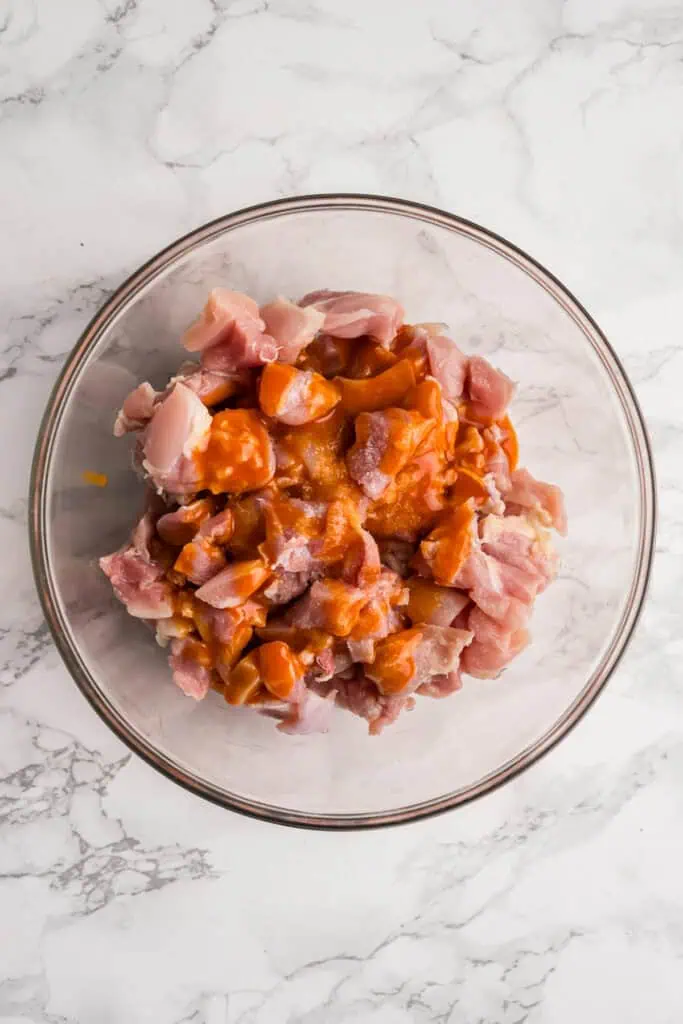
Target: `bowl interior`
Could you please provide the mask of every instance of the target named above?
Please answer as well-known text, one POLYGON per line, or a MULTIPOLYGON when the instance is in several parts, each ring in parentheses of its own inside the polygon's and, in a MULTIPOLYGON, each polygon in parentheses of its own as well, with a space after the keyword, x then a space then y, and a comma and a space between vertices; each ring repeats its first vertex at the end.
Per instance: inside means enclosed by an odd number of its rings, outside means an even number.
POLYGON ((642 424, 619 367, 589 319, 556 282, 520 253, 478 228, 434 212, 386 201, 300 200, 238 215, 207 227, 156 259, 118 293, 89 329, 66 370, 39 442, 34 528, 43 597, 71 669, 91 700, 132 745, 176 778, 225 803, 282 820, 338 825, 400 820, 456 803, 511 774, 569 726, 603 684, 631 629, 645 585, 652 528, 652 482, 642 424), (279 293, 294 297, 322 286, 384 292, 401 298, 409 321, 445 321, 464 350, 484 354, 520 384, 511 412, 519 433, 522 463, 538 476, 563 487, 571 532, 559 545, 564 564, 559 579, 538 599, 531 626, 534 642, 497 681, 466 679, 463 691, 446 701, 423 699, 379 738, 368 738, 365 723, 339 711, 328 735, 285 737, 259 715, 229 708, 214 693, 198 705, 173 686, 164 655, 146 628, 126 615, 97 566, 97 558, 122 543, 141 508, 141 486, 130 468, 130 441, 112 438, 113 415, 128 391, 142 378, 161 386, 184 358, 178 338, 216 284, 242 290, 263 301, 279 293), (110 483, 103 489, 86 485, 83 472, 106 472, 110 483))

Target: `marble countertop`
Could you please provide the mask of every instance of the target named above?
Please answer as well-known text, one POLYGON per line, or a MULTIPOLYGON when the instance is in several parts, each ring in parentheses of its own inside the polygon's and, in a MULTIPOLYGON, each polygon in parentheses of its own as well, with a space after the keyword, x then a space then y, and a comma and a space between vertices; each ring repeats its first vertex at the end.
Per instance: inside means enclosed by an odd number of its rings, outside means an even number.
POLYGON ((435 1022, 442 1024, 674 1024, 683 1007, 683 687, 681 681, 683 502, 679 479, 683 370, 683 7, 655 0, 530 0, 403 3, 386 0, 119 0, 0 0, 0 494, 3 595, 0 617, 0 808, 0 1023, 7 1024, 309 1024, 435 1022), (472 806, 418 825, 370 833, 336 835, 288 830, 233 816, 174 787, 121 747, 86 704, 55 653, 34 594, 26 543, 28 467, 41 412, 62 361, 89 317, 121 280, 160 247, 208 218, 274 196, 333 190, 392 193, 449 208, 514 240, 561 277, 602 324, 630 374, 648 419, 657 459, 661 504, 658 554, 649 603, 629 652, 597 705, 566 741, 522 777, 472 806))

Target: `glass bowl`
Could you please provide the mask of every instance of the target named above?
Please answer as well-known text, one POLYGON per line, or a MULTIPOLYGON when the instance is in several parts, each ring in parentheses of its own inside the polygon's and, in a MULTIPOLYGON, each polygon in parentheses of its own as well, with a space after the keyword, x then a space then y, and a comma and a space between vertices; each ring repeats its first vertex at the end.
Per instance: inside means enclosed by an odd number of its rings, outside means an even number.
POLYGON ((552 275, 507 241, 456 216, 418 204, 373 196, 333 195, 277 201, 240 211, 201 227, 159 253, 124 283, 94 318, 74 348, 49 402, 37 443, 32 480, 31 538, 36 580, 48 622, 69 671, 97 712, 129 747, 174 781, 223 806, 281 823, 332 828, 360 827, 409 821, 455 807, 515 776, 567 733, 597 697, 624 650, 643 602, 653 548, 655 499, 652 462, 644 424, 628 380, 607 340, 585 310, 552 275), (520 384, 511 412, 519 433, 523 466, 564 488, 570 535, 559 545, 564 565, 558 579, 538 600, 531 625, 533 643, 496 681, 465 678, 464 690, 445 700, 422 699, 379 737, 368 737, 366 723, 339 710, 327 735, 283 736, 266 717, 227 706, 217 693, 196 704, 173 685, 164 655, 145 626, 127 616, 97 565, 97 558, 122 544, 141 508, 142 486, 131 470, 129 442, 112 437, 113 416, 129 390, 143 378, 160 388, 183 359, 179 337, 216 284, 245 291, 261 302, 281 293, 293 297, 324 287, 387 293, 401 299, 409 321, 445 321, 464 350, 484 354, 520 384), (87 485, 83 473, 107 473, 106 489, 87 485))

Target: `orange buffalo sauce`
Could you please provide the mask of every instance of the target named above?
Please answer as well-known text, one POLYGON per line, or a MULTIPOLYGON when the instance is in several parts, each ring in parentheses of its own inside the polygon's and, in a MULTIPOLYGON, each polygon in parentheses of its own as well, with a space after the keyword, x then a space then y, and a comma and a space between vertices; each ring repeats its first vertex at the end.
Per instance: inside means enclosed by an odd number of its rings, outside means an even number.
POLYGON ((223 690, 225 700, 231 705, 242 705, 248 703, 250 699, 255 697, 262 685, 262 680, 258 660, 258 647, 249 654, 240 660, 230 671, 223 690))
POLYGON ((408 409, 413 409, 420 413, 423 417, 441 421, 443 414, 443 405, 441 387, 435 379, 426 379, 418 382, 414 387, 409 390, 404 399, 403 406, 408 409))
POLYGON ((399 694, 409 686, 415 676, 415 666, 414 655, 423 635, 419 629, 412 628, 389 635, 375 645, 375 661, 366 668, 366 675, 375 682, 381 693, 385 695, 399 694))
POLYGON ((235 664, 226 675, 223 693, 226 701, 231 704, 238 705, 249 703, 260 703, 268 699, 289 700, 296 686, 303 680, 304 666, 300 658, 284 641, 268 641, 255 649, 235 664))
POLYGON ((215 494, 228 492, 237 494, 263 487, 272 479, 274 472, 274 458, 271 440, 265 425, 257 412, 251 409, 230 409, 214 414, 207 449, 197 457, 200 461, 206 488, 215 494))
POLYGON ((362 412, 381 410, 400 403, 406 394, 416 383, 416 375, 411 360, 401 359, 388 369, 374 377, 359 380, 341 377, 336 377, 335 382, 341 391, 341 406, 348 415, 356 415, 362 412))
POLYGON ((436 582, 446 586, 453 585, 459 571, 463 566, 473 547, 475 520, 475 513, 471 503, 465 503, 450 511, 420 544, 420 552, 429 566, 436 582))
POLYGON ((434 480, 424 472, 423 467, 412 462, 399 472, 394 482, 380 498, 369 505, 365 527, 378 538, 387 539, 394 537, 411 539, 430 529, 447 504, 443 488, 445 481, 438 478, 434 480))
POLYGON ((457 475, 450 492, 450 498, 453 503, 460 504, 472 499, 477 506, 490 499, 490 492, 483 478, 473 471, 465 466, 459 466, 456 471, 457 475))
POLYGON ((333 579, 326 579, 324 587, 324 594, 320 597, 321 628, 336 637, 345 637, 350 634, 357 621, 364 606, 367 602, 367 595, 358 588, 350 586, 342 581, 333 579))
POLYGON ((304 666, 297 654, 285 643, 279 641, 271 641, 264 644, 258 648, 258 662, 262 679, 268 691, 274 696, 282 700, 288 700, 297 684, 303 679, 304 671, 304 666))
MULTIPOLYGON (((387 433, 386 447, 379 463, 379 470, 389 476, 395 476, 408 462, 422 441, 433 427, 433 423, 414 411, 395 408, 391 408, 384 411, 384 425, 387 433)), ((358 415, 355 420, 356 441, 349 453, 350 457, 356 450, 363 449, 371 441, 374 428, 374 421, 372 413, 365 412, 358 415)))
POLYGON ((341 560, 358 539, 362 524, 357 502, 347 495, 342 495, 339 499, 331 502, 327 511, 323 543, 320 554, 322 559, 330 564, 341 560))
POLYGON ((409 592, 409 599, 406 611, 408 616, 413 623, 429 622, 433 613, 439 608, 442 602, 443 588, 429 580, 414 576, 406 581, 406 586, 409 592))
POLYGON ((338 404, 340 397, 338 389, 318 373, 312 371, 308 377, 305 372, 287 364, 273 362, 267 365, 262 372, 259 388, 259 401, 261 408, 266 415, 276 419, 286 415, 288 402, 293 393, 295 403, 304 405, 305 419, 301 418, 300 423, 313 421, 325 415, 338 404))
POLYGON ((510 419, 509 415, 505 415, 498 423, 504 435, 501 441, 501 445, 507 457, 509 465, 510 472, 514 472, 518 465, 519 455, 519 445, 517 435, 510 419))
POLYGON ((330 500, 337 494, 340 487, 347 487, 350 483, 343 452, 353 436, 352 425, 341 408, 337 408, 323 418, 300 427, 290 427, 280 432, 277 439, 278 449, 278 466, 275 476, 275 483, 280 487, 301 485, 301 496, 308 499, 330 500))

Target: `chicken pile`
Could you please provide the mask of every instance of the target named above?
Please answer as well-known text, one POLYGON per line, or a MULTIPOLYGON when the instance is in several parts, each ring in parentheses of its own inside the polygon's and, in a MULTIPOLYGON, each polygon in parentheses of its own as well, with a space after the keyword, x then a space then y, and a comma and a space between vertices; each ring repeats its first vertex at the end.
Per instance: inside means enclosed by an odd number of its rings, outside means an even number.
POLYGON ((517 439, 507 411, 515 385, 480 356, 465 356, 440 324, 405 325, 402 306, 392 297, 354 292, 318 291, 295 303, 281 297, 261 307, 246 295, 216 288, 182 342, 200 360, 184 364, 162 392, 143 382, 127 397, 114 423, 116 436, 138 431, 134 462, 150 487, 145 511, 125 547, 99 561, 127 612, 154 626, 158 642, 167 648, 174 682, 197 701, 214 688, 232 705, 248 705, 276 719, 284 732, 326 731, 334 704, 366 719, 373 735, 414 704, 416 694, 440 699, 461 688, 461 672, 480 678, 494 678, 529 641, 527 626, 534 599, 556 575, 558 565, 549 530, 567 531, 562 493, 519 467, 517 439))

